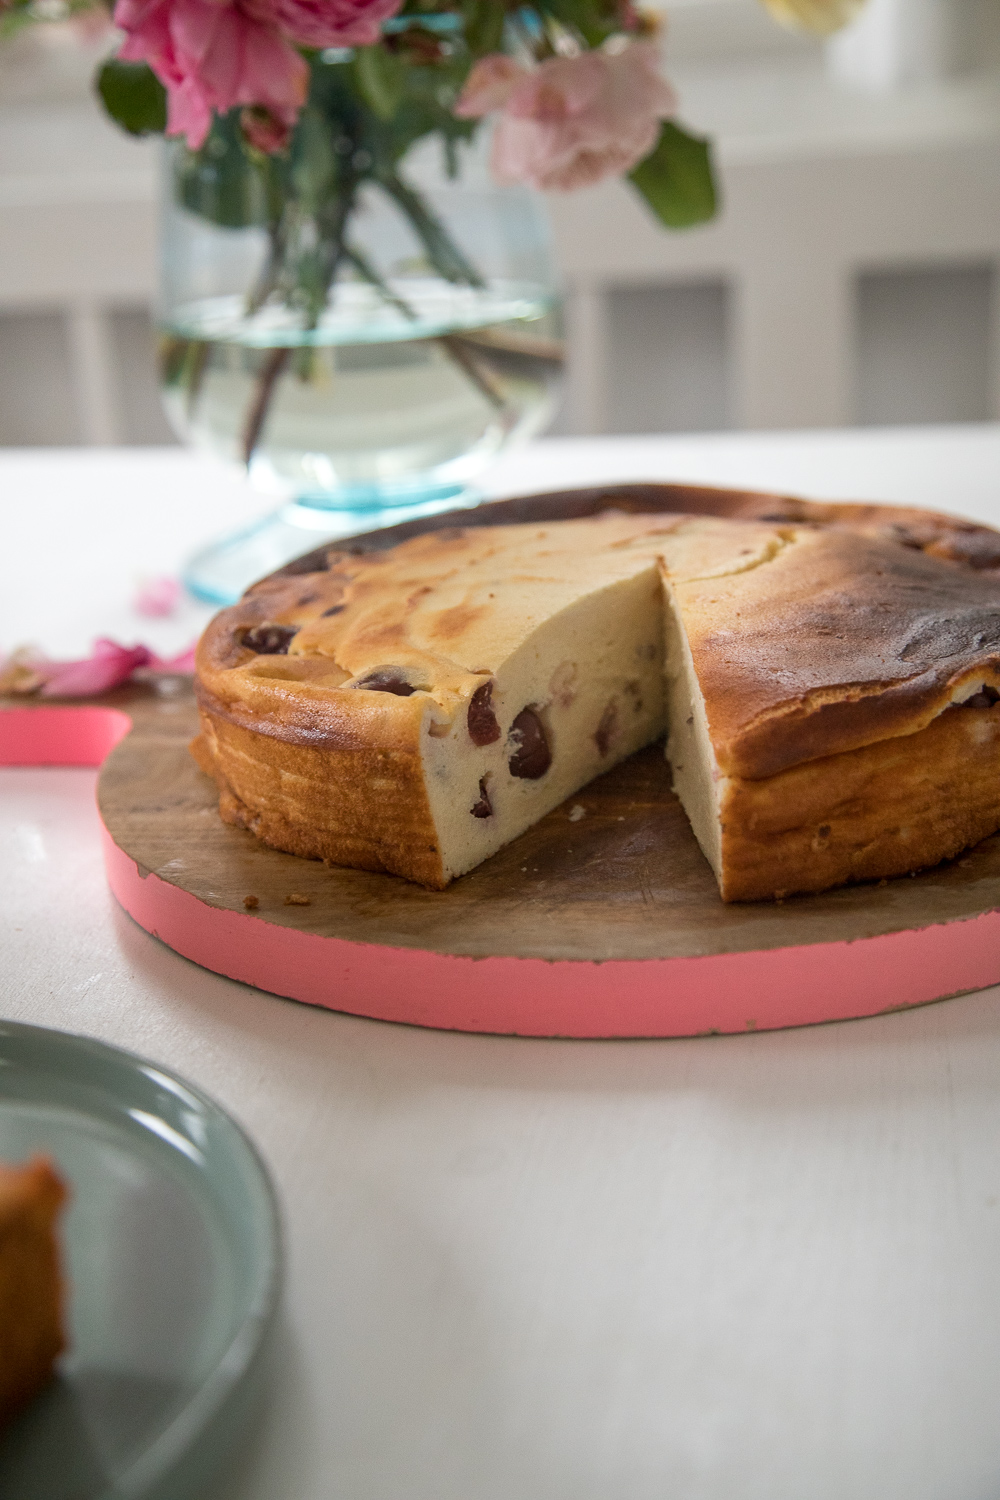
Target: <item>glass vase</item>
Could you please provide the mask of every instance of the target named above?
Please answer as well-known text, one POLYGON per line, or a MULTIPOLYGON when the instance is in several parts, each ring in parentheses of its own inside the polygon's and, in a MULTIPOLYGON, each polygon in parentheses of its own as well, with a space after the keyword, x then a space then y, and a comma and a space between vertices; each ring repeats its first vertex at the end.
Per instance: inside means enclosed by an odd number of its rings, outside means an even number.
POLYGON ((232 170, 241 142, 218 129, 199 158, 169 145, 165 153, 159 324, 162 391, 168 417, 181 440, 246 468, 253 487, 281 501, 276 512, 252 528, 209 546, 190 561, 185 580, 195 595, 211 603, 230 603, 250 582, 321 541, 475 500, 474 481, 502 450, 543 430, 555 407, 563 362, 559 305, 544 207, 527 189, 498 186, 489 178, 484 141, 456 147, 449 161, 435 138, 410 151, 389 184, 363 180, 347 209, 334 192, 317 198, 314 181, 282 176, 280 224, 266 202, 267 175, 232 170))

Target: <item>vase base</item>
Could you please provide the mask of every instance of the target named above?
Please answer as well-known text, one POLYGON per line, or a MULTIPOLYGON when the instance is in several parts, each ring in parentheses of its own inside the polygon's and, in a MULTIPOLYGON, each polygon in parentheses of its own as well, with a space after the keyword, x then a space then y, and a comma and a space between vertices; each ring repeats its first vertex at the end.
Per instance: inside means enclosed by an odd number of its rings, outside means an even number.
POLYGON ((436 486, 400 502, 387 504, 373 489, 371 502, 352 494, 350 506, 333 505, 330 497, 304 497, 291 501, 248 528, 211 543, 190 558, 183 572, 183 582, 190 593, 204 603, 221 607, 234 603, 249 585, 323 543, 438 512, 476 504, 481 498, 476 491, 460 486, 436 486))

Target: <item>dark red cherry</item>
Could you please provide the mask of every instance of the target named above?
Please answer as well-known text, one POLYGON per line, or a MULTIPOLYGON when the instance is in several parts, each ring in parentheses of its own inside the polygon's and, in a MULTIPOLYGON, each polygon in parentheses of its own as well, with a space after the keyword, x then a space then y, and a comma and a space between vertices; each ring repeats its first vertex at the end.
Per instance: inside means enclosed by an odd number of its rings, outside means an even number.
POLYGON ((373 691, 385 692, 404 697, 412 695, 416 690, 414 686, 402 676, 398 669, 385 668, 377 670, 353 685, 357 688, 373 691))
POLYGON ((962 707, 983 708, 989 707, 996 703, 1000 697, 996 690, 988 686, 984 686, 981 690, 971 697, 963 701, 962 707))
POLYGON ((493 810, 487 789, 486 778, 480 778, 479 787, 479 799, 470 810, 473 816, 480 819, 491 817, 493 810))
POLYGON ((615 700, 611 700, 605 709, 593 737, 602 758, 607 757, 617 726, 617 705, 615 700))
POLYGON ((502 733, 492 705, 493 680, 481 685, 475 692, 470 700, 467 718, 469 734, 474 744, 481 747, 497 741, 502 733))
POLYGON ((297 633, 299 626, 264 623, 246 631, 242 638, 242 645, 258 654, 287 654, 291 641, 297 633))
POLYGON ((523 708, 513 721, 508 741, 514 748, 508 762, 510 774, 519 779, 539 779, 550 768, 552 756, 542 720, 536 710, 530 706, 523 708))

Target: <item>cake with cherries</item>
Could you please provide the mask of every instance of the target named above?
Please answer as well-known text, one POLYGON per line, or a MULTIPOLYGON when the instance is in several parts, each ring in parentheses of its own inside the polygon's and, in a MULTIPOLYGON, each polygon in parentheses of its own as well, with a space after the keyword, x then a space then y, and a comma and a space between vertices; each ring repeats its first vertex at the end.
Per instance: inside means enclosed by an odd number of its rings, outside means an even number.
POLYGON ((645 486, 551 506, 568 520, 522 520, 527 501, 481 508, 465 526, 424 532, 387 548, 325 549, 258 584, 212 622, 199 645, 196 684, 203 727, 193 753, 219 785, 221 815, 276 848, 342 865, 390 872, 438 889, 487 858, 600 773, 665 733, 675 787, 726 900, 754 900, 907 873, 949 858, 1000 824, 1000 535, 944 516, 886 507, 817 505, 781 497, 645 486))

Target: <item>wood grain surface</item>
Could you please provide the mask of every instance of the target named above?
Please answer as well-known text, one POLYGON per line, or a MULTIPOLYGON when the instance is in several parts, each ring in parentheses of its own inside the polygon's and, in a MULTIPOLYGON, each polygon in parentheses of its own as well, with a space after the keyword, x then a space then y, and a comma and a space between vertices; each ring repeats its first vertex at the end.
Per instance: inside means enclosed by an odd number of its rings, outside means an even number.
POLYGON ((392 876, 323 865, 265 848, 250 833, 224 825, 218 817, 216 788, 195 766, 186 747, 197 725, 193 698, 187 691, 164 699, 144 690, 113 699, 133 717, 133 732, 108 756, 99 776, 100 813, 115 843, 141 866, 211 906, 244 913, 246 897, 257 899, 252 915, 282 926, 353 941, 476 957, 495 955, 582 960, 641 959, 742 952, 863 938, 975 916, 1000 906, 1000 835, 990 838, 957 860, 921 875, 775 903, 725 906, 671 786, 661 744, 652 746, 583 789, 505 849, 442 892, 431 892, 392 876), (308 898, 309 904, 285 904, 294 896, 308 898))

